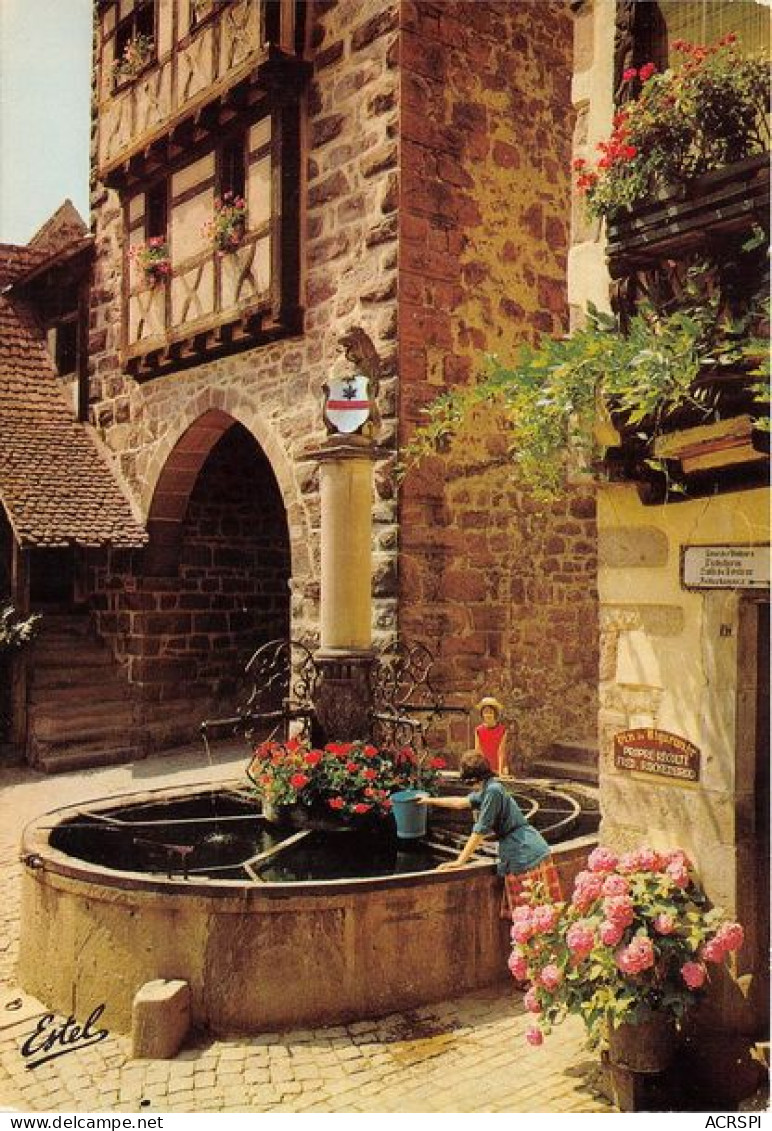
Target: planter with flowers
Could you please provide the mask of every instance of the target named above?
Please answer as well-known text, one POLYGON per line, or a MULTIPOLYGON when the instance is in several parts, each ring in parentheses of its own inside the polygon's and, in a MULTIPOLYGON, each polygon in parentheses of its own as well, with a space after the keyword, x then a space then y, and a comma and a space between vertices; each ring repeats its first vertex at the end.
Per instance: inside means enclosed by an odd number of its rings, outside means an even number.
POLYGON ((171 262, 167 243, 163 237, 153 237, 143 244, 133 245, 130 250, 130 255, 138 272, 147 286, 154 287, 168 277, 171 271, 171 262))
POLYGON ((391 815, 390 793, 412 786, 432 792, 439 773, 445 766, 444 760, 437 757, 419 758, 410 747, 391 753, 363 741, 349 742, 332 742, 318 749, 295 737, 284 742, 266 741, 257 747, 247 772, 263 803, 263 809, 269 819, 302 827, 324 828, 331 831, 358 826, 377 826, 391 815))
POLYGON ((696 46, 677 39, 672 46, 682 56, 679 64, 659 74, 653 63, 625 71, 623 79, 633 95, 614 116, 612 135, 598 144, 600 156, 595 165, 579 157, 574 163, 579 191, 584 194, 590 215, 618 221, 659 195, 685 195, 689 185, 703 175, 766 153, 769 147, 769 124, 766 115, 770 91, 768 63, 762 58, 750 56, 738 48, 735 35, 729 34, 713 46, 696 46))
POLYGON ((601 846, 590 854, 586 869, 577 875, 570 903, 542 902, 537 891, 513 916, 510 970, 517 980, 529 983, 524 1002, 536 1022, 525 1034, 530 1044, 539 1045, 554 1025, 573 1013, 584 1021, 589 1047, 608 1049, 611 1061, 636 1072, 661 1072, 675 1053, 683 1020, 701 998, 709 982, 711 965, 721 964, 743 944, 743 929, 738 923, 728 922, 720 909, 711 908, 681 849, 662 853, 646 847, 620 856, 601 846))
POLYGON ((115 60, 112 70, 113 84, 117 87, 136 78, 152 61, 155 51, 155 43, 153 37, 143 34, 138 34, 127 43, 120 57, 115 60))
POLYGON ((212 218, 204 225, 203 236, 212 243, 217 250, 224 253, 235 251, 242 243, 246 228, 246 202, 242 197, 227 191, 220 197, 215 198, 212 218))

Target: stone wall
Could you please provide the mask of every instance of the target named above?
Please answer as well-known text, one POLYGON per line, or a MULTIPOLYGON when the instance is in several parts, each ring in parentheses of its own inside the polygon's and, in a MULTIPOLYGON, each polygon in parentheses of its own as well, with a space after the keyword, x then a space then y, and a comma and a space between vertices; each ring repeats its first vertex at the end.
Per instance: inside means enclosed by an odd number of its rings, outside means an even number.
MULTIPOLYGON (((331 376, 351 371, 338 346, 339 337, 354 324, 364 327, 384 360, 381 407, 384 440, 395 435, 397 77, 394 52, 397 29, 396 3, 327 0, 315 5, 309 40, 314 72, 306 97, 307 162, 304 171, 304 281, 305 331, 302 337, 277 342, 140 383, 122 371, 120 356, 121 290, 125 240, 118 195, 97 184, 91 193, 97 252, 90 322, 90 413, 143 519, 157 512, 159 483, 165 499, 193 492, 191 469, 235 422, 252 434, 272 469, 285 507, 291 560, 291 622, 293 635, 314 642, 318 629, 319 498, 317 469, 303 454, 323 438, 321 384, 331 376)), ((142 645, 113 597, 100 622, 134 679, 142 679, 148 658, 166 657, 169 688, 182 692, 197 645, 185 641, 187 629, 175 620, 157 631, 148 624, 142 645)), ((396 508, 390 476, 384 467, 378 470, 374 530, 374 627, 376 636, 390 633, 396 622, 396 508)), ((151 587, 153 606, 168 616, 178 608, 170 579, 156 579, 151 587)), ((151 597, 140 574, 129 583, 137 590, 130 600, 141 604, 151 597)), ((221 557, 212 557, 212 571, 226 577, 229 568, 221 557)), ((271 528, 271 516, 262 518, 260 529, 271 528)), ((216 497, 210 493, 208 507, 217 509, 216 497)), ((180 578, 189 586, 191 568, 180 578)), ((131 618, 149 611, 137 607, 131 618)), ((143 569, 137 558, 131 569, 143 569)))
MULTIPOLYGON (((437 3, 407 0, 402 4, 401 93, 402 146, 400 212, 400 428, 406 439, 425 405, 446 387, 470 380, 490 351, 505 357, 521 342, 568 329, 565 284, 569 210, 571 17, 562 3, 437 3)), ((562 502, 546 508, 523 496, 514 483, 494 422, 475 450, 456 460, 430 460, 404 480, 400 505, 400 628, 407 637, 418 636, 440 652, 440 681, 455 702, 469 707, 484 690, 502 697, 516 732, 521 767, 556 739, 593 740, 595 733, 596 638, 594 502, 590 488, 578 484, 562 502)), ((472 732, 464 721, 449 728, 454 750, 462 750, 472 732)))

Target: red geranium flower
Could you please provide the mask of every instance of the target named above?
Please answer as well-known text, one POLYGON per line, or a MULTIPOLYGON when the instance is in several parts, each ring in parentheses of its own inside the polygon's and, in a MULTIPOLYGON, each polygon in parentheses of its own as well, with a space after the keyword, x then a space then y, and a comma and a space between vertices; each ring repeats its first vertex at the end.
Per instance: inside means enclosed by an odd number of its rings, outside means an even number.
POLYGON ((333 798, 329 799, 328 804, 331 809, 336 810, 340 810, 344 808, 345 804, 344 799, 338 796, 333 798))
POLYGON ((322 753, 317 750, 311 750, 304 756, 304 761, 307 765, 312 767, 318 764, 322 758, 322 753))
POLYGON ((441 770, 446 769, 447 763, 445 759, 439 756, 430 759, 429 764, 430 769, 441 770))
POLYGON ((354 813, 359 814, 363 814, 369 811, 373 807, 369 804, 360 802, 354 805, 353 808, 354 813))
POLYGON ((351 761, 347 762, 345 767, 347 771, 352 774, 357 772, 359 770, 359 766, 356 762, 351 761))
POLYGON ((290 781, 291 786, 296 789, 302 789, 311 780, 308 776, 302 773, 297 773, 291 776, 290 781))

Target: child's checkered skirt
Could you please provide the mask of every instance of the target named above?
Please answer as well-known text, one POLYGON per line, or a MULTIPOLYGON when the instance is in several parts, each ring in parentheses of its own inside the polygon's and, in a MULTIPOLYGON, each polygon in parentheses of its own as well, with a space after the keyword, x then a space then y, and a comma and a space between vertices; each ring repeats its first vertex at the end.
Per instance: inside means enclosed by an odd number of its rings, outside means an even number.
POLYGON ((517 874, 505 874, 501 910, 501 918, 511 919, 513 909, 519 905, 550 900, 556 902, 563 899, 560 877, 552 858, 548 856, 533 868, 517 874))

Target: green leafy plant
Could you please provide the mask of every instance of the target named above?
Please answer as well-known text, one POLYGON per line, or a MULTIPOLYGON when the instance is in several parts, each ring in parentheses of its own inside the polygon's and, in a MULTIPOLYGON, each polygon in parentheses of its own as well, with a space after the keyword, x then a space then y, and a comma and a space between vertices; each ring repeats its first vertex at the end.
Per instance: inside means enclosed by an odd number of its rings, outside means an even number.
POLYGON ((40 614, 33 614, 23 618, 11 603, 6 603, 0 607, 0 654, 17 651, 29 645, 38 633, 41 619, 40 614))
POLYGON ((432 791, 439 773, 445 767, 445 760, 438 757, 420 758, 411 747, 391 753, 361 741, 329 743, 321 748, 314 748, 295 737, 285 742, 267 741, 258 745, 248 770, 248 775, 260 795, 273 805, 300 805, 338 814, 341 818, 362 817, 369 815, 384 816, 391 809, 390 794, 409 785, 432 791))
POLYGON ((572 1013, 582 1017, 590 1047, 603 1047, 611 1029, 625 1023, 638 1024, 664 1012, 677 1027, 708 986, 710 965, 720 965, 744 943, 741 924, 727 921, 721 909, 711 907, 685 853, 679 849, 662 853, 647 847, 620 856, 601 846, 589 855, 586 869, 577 875, 570 903, 545 901, 535 886, 528 901, 514 910, 511 934, 513 944, 508 968, 518 981, 530 983, 523 1002, 538 1023, 526 1032, 528 1042, 540 1045, 553 1026, 572 1013))
POLYGON ((736 36, 729 34, 713 46, 696 46, 677 39, 672 46, 683 56, 678 65, 658 74, 653 63, 627 70, 622 78, 637 95, 615 114, 611 136, 597 144, 601 155, 594 165, 579 157, 574 163, 579 191, 585 194, 589 213, 598 217, 612 217, 636 206, 658 188, 687 183, 694 177, 766 151, 769 147, 768 110, 770 90, 768 61, 745 54, 736 46, 736 36))
POLYGON ((623 331, 618 319, 589 305, 585 325, 570 336, 522 346, 511 365, 489 355, 477 383, 445 392, 424 410, 426 418, 402 453, 401 474, 430 454, 447 451, 455 441, 477 434, 481 415, 496 414, 507 443, 508 457, 520 483, 537 498, 551 500, 563 489, 567 473, 578 466, 591 467, 603 456, 604 445, 599 438, 599 426, 612 420, 635 435, 642 462, 664 471, 653 453, 655 440, 675 413, 687 407, 702 421, 714 414, 715 398, 705 374, 731 370, 745 375, 747 386, 760 405, 768 394, 763 359, 767 357, 766 343, 751 334, 760 316, 758 305, 750 302, 741 316, 729 313, 719 292, 705 293, 706 265, 696 263, 687 274, 680 298, 685 308, 664 315, 650 303, 642 303, 623 331))
POLYGON ((230 192, 225 192, 222 196, 215 198, 212 218, 204 225, 203 232, 204 237, 212 242, 220 252, 230 252, 239 247, 244 237, 246 225, 246 202, 242 197, 230 192))
POLYGON ((153 37, 143 34, 138 34, 127 43, 120 57, 114 61, 112 70, 113 80, 116 85, 136 78, 152 59, 155 49, 155 43, 153 37))

